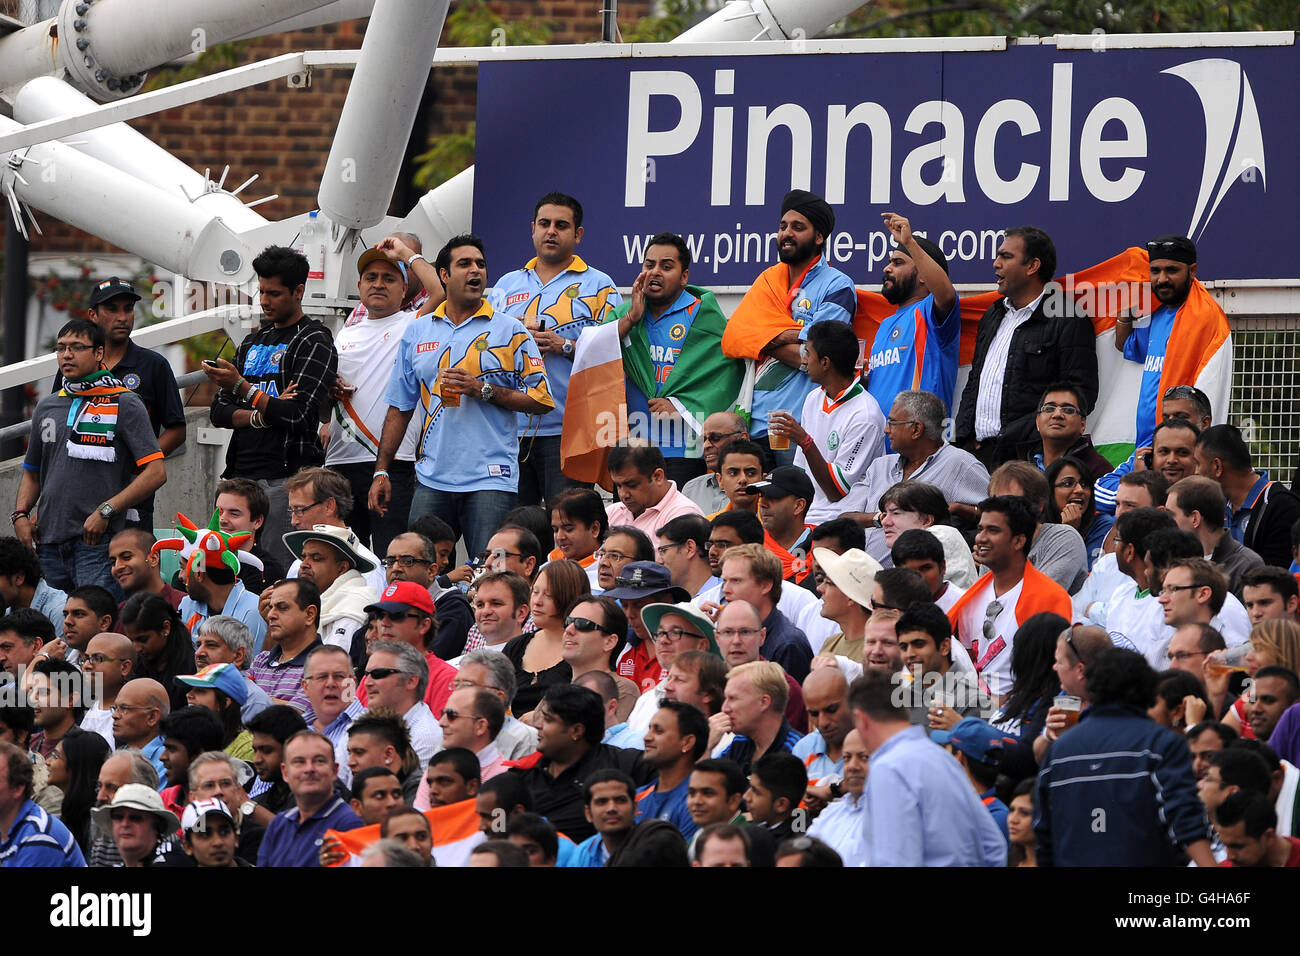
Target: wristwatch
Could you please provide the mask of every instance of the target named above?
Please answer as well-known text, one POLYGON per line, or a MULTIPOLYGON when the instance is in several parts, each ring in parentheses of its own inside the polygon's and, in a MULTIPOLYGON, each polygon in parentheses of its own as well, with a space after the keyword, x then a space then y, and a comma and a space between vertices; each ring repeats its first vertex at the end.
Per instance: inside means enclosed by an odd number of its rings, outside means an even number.
POLYGON ((239 810, 241 816, 250 817, 256 808, 257 804, 250 799, 240 805, 239 810))
POLYGON ((843 792, 840 781, 837 781, 830 784, 828 789, 833 799, 839 799, 843 794, 843 792))
POLYGON ((562 353, 566 356, 572 356, 574 351, 574 345, 572 340, 565 339, 562 345, 562 353))
POLYGON ((481 389, 480 397, 483 402, 491 402, 495 394, 495 388, 490 384, 484 383, 481 389))
POLYGON ((97 509, 98 514, 104 518, 110 520, 118 515, 118 511, 108 502, 103 502, 97 509))

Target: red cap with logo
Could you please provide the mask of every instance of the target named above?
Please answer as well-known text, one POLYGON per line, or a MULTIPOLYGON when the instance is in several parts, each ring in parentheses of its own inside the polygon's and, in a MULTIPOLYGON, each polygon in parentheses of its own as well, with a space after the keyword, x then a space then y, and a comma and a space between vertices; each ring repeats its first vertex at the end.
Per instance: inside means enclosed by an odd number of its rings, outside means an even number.
POLYGON ((368 614, 377 611, 400 612, 413 608, 422 611, 431 616, 435 615, 435 608, 430 592, 424 587, 412 581, 397 581, 387 586, 380 596, 380 602, 366 606, 365 610, 368 614))

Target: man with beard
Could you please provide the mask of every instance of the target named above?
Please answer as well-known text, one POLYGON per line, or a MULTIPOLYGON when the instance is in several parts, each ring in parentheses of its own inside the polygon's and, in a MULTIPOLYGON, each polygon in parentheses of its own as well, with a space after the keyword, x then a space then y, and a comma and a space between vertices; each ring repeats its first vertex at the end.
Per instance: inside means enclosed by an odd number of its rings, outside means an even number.
POLYGON ((882 294, 898 311, 881 323, 869 350, 867 388, 882 409, 890 408, 900 391, 918 388, 940 396, 949 415, 951 411, 958 364, 960 313, 958 296, 948 274, 948 262, 939 247, 927 238, 914 236, 908 218, 886 211, 881 216, 897 244, 892 250, 882 278, 882 294))
MULTIPOLYGON (((763 271, 734 312, 724 335, 723 351, 728 357, 754 359, 758 364, 752 407, 751 437, 770 451, 767 417, 772 410, 798 410, 814 386, 804 370, 801 349, 809 328, 820 321, 833 320, 851 324, 858 303, 852 279, 828 263, 823 252, 835 228, 835 213, 824 199, 806 190, 794 189, 783 198, 777 236, 779 262, 763 271)), ((771 457, 764 465, 793 464, 792 449, 771 457)))
MULTIPOLYGON (((1226 326, 1226 319, 1221 308, 1210 298, 1197 280, 1197 253, 1194 243, 1184 235, 1164 234, 1146 243, 1150 259, 1150 288, 1159 306, 1144 320, 1131 314, 1120 314, 1115 325, 1115 346, 1127 360, 1139 363, 1143 367, 1137 410, 1135 446, 1142 448, 1150 445, 1155 425, 1163 419, 1162 403, 1170 386, 1195 384, 1186 377, 1173 378, 1182 371, 1202 370, 1220 348, 1221 341, 1212 335, 1214 319, 1226 326), (1175 321, 1180 313, 1189 313, 1197 323, 1184 329, 1190 334, 1171 344, 1175 321), (1198 349, 1202 354, 1188 356, 1187 349, 1198 349)), ((1228 402, 1227 384, 1232 376, 1224 376, 1223 394, 1211 397, 1211 404, 1222 411, 1228 402)))

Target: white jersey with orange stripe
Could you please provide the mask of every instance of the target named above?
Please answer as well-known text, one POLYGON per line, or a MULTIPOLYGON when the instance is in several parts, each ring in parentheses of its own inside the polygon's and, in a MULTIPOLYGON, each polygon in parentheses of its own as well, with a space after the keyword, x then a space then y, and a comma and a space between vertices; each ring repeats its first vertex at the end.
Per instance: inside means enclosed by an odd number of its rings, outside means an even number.
MULTIPOLYGON (((417 315, 414 310, 403 310, 381 319, 367 318, 353 325, 345 326, 337 335, 335 344, 338 355, 338 373, 343 382, 354 389, 343 399, 336 399, 331 407, 330 438, 326 453, 326 466, 374 461, 388 406, 385 395, 404 330, 417 315)), ((396 456, 399 461, 414 461, 420 423, 417 416, 413 416, 396 456)))
POLYGON ((844 495, 839 501, 831 502, 811 469, 804 451, 798 448, 793 463, 808 472, 813 481, 815 495, 805 517, 805 523, 814 526, 850 511, 868 511, 866 499, 867 487, 863 480, 870 464, 884 453, 885 416, 876 400, 856 379, 842 394, 832 397, 819 387, 806 397, 799 421, 827 463, 832 480, 844 495))

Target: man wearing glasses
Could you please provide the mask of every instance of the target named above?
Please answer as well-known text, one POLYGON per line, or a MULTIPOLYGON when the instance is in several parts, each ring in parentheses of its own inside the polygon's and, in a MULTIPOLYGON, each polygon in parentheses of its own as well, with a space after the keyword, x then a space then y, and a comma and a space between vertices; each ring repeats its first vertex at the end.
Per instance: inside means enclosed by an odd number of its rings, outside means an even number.
POLYGON ((1091 438, 1086 432, 1088 409, 1083 391, 1070 383, 1052 384, 1043 395, 1037 413, 1036 425, 1039 441, 1027 447, 1024 457, 1043 471, 1060 457, 1069 456, 1077 458, 1087 466, 1094 481, 1113 470, 1111 463, 1096 451, 1091 438))
MULTIPOLYGON (((436 624, 434 650, 443 660, 459 656, 465 648, 469 629, 474 623, 473 611, 465 595, 454 584, 443 587, 437 577, 437 543, 420 533, 406 532, 394 537, 389 543, 382 563, 389 585, 398 581, 408 581, 428 589, 434 601, 436 624)), ((430 516, 430 520, 440 520, 430 516)))
MULTIPOLYGON (((358 504, 353 498, 350 484, 342 475, 323 467, 305 468, 284 481, 283 487, 287 495, 289 520, 294 530, 301 531, 327 526, 351 535, 355 542, 352 549, 369 567, 362 570, 366 581, 377 593, 383 590, 387 581, 378 556, 361 542, 360 538, 347 522, 358 504)), ((301 564, 298 547, 289 543, 281 534, 286 549, 294 560, 285 577, 292 578, 299 576, 301 564)), ((264 535, 269 547, 281 554, 280 546, 264 535)))
POLYGON ((109 543, 113 535, 125 528, 129 512, 166 482, 166 470, 158 441, 142 401, 103 367, 105 336, 101 327, 85 319, 72 319, 58 333, 56 353, 64 388, 40 400, 33 414, 31 436, 11 520, 18 538, 28 547, 37 550, 47 583, 64 592, 92 583, 104 587, 119 600, 124 596, 110 570, 109 543), (29 516, 39 501, 38 524, 29 516))
POLYGON ((119 749, 129 747, 139 751, 150 761, 158 775, 158 791, 164 789, 168 784, 166 770, 161 758, 164 748, 164 738, 160 729, 161 721, 171 712, 168 691, 154 679, 140 677, 129 682, 121 688, 111 708, 114 740, 119 749))
POLYGON ((87 708, 80 725, 83 730, 99 733, 112 748, 115 744, 113 732, 112 709, 122 688, 134 671, 136 652, 133 642, 123 634, 107 632, 92 637, 81 660, 83 676, 92 683, 86 693, 93 705, 87 708))
MULTIPOLYGON (((427 681, 420 694, 435 717, 441 713, 452 690, 452 680, 456 677, 457 669, 440 658, 432 648, 436 634, 435 608, 428 590, 410 581, 397 581, 383 591, 378 602, 367 606, 365 611, 372 621, 378 621, 380 641, 406 644, 424 657, 427 670, 427 681)), ((358 696, 365 705, 374 706, 369 699, 370 684, 367 680, 359 690, 358 696)))
POLYGON ((682 494, 694 502, 706 516, 727 508, 730 500, 719 484, 718 478, 719 464, 719 453, 722 446, 736 439, 749 440, 749 433, 743 418, 732 411, 722 411, 709 415, 703 423, 702 442, 703 459, 707 472, 687 482, 681 489, 682 494))
MULTIPOLYGON (((977 519, 976 504, 986 496, 990 472, 971 453, 945 442, 946 412, 942 399, 933 393, 917 390, 899 392, 891 407, 885 425, 887 438, 894 452, 874 459, 861 480, 867 491, 855 500, 865 500, 868 511, 849 515, 869 529, 868 539, 883 542, 880 526, 879 499, 887 490, 903 480, 923 481, 943 491, 953 517, 971 526, 977 519)), ((867 552, 880 551, 884 544, 868 545, 867 552)))
POLYGON ((339 765, 338 778, 346 786, 351 786, 352 775, 347 765, 348 730, 354 720, 364 712, 365 707, 356 697, 356 684, 349 655, 341 648, 325 644, 313 648, 308 654, 302 684, 315 718, 309 727, 323 734, 333 742, 336 761, 339 765))

